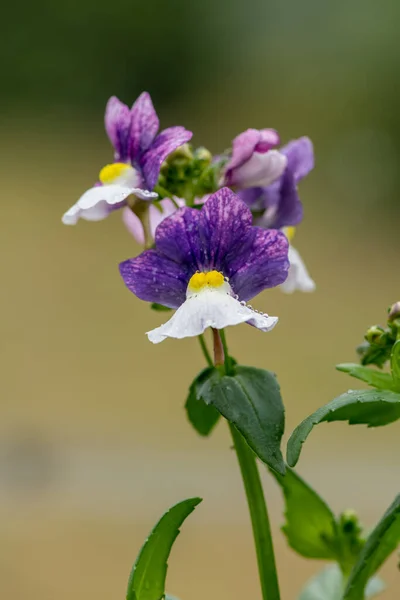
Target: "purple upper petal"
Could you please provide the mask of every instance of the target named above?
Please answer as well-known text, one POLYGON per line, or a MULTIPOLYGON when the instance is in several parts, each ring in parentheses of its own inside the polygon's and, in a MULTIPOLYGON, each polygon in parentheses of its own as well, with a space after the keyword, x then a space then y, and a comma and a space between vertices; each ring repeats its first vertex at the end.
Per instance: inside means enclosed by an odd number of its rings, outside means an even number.
POLYGON ((230 264, 230 283, 233 289, 241 300, 248 301, 259 293, 264 289, 274 287, 284 282, 287 278, 289 266, 288 255, 288 242, 286 237, 282 232, 272 229, 266 230, 259 228, 253 228, 256 230, 252 245, 246 256, 238 256, 237 259, 230 264))
POLYGON ((252 216, 250 211, 238 196, 228 189, 223 188, 208 198, 201 210, 182 208, 163 221, 156 230, 156 249, 147 251, 138 257, 124 262, 120 267, 122 276, 129 289, 142 299, 174 307, 183 302, 190 277, 198 270, 203 271, 218 270, 229 278, 233 290, 243 300, 248 300, 263 289, 281 284, 286 278, 289 266, 288 257, 288 243, 284 234, 273 230, 266 231, 252 226, 252 216))
POLYGON ((232 155, 231 160, 227 163, 226 168, 227 172, 231 171, 231 170, 240 166, 250 159, 257 145, 261 140, 260 131, 255 129, 248 129, 235 137, 232 143, 232 155))
POLYGON ((255 148, 256 152, 264 153, 271 149, 275 147, 280 143, 280 139, 279 135, 276 130, 272 129, 261 129, 260 132, 260 139, 255 148))
POLYGON ((296 182, 291 170, 287 168, 284 174, 278 181, 262 190, 262 201, 263 205, 266 210, 256 224, 262 227, 280 229, 286 226, 294 226, 300 223, 303 217, 303 206, 298 194, 296 182))
POLYGON ((281 177, 269 186, 263 187, 255 187, 240 191, 239 194, 243 201, 255 211, 264 211, 262 216, 256 219, 257 225, 266 228, 275 228, 279 229, 285 226, 294 226, 301 222, 303 215, 303 207, 298 194, 297 183, 312 170, 314 163, 313 145, 310 139, 305 136, 289 143, 279 151, 287 157, 287 166, 281 177))
POLYGON ((288 143, 286 146, 282 147, 280 151, 285 154, 288 160, 288 168, 292 171, 295 181, 298 182, 310 172, 314 167, 314 158, 313 145, 311 141, 308 137, 302 137, 288 143))
POLYGON ((178 126, 165 129, 157 136, 151 146, 140 159, 140 163, 148 189, 153 189, 157 182, 161 166, 168 155, 182 145, 190 140, 193 134, 183 127, 178 126))
POLYGON ((215 270, 226 271, 230 260, 248 249, 251 244, 254 233, 252 226, 252 216, 250 211, 240 199, 228 188, 224 188, 210 196, 201 210, 186 207, 179 210, 171 217, 164 220, 157 228, 155 241, 157 249, 171 259, 186 265, 193 273, 197 270, 215 270))
POLYGON ((129 158, 130 129, 131 119, 131 114, 129 108, 116 97, 114 96, 109 99, 106 107, 105 116, 105 128, 109 138, 115 150, 114 157, 116 161, 126 162, 129 158))
POLYGON ((200 229, 200 219, 201 211, 191 208, 185 207, 178 210, 171 216, 162 221, 156 229, 155 242, 157 250, 162 253, 170 259, 188 267, 193 273, 197 270, 201 270, 206 262, 206 249, 205 245, 202 241, 202 237, 200 229))
POLYGON ((211 270, 215 269, 228 274, 229 264, 232 260, 246 252, 251 244, 255 231, 252 225, 252 214, 244 203, 228 188, 224 188, 211 195, 204 205, 200 215, 200 228, 204 243, 207 248, 207 268, 211 270))
POLYGON ((154 249, 150 249, 145 251, 137 257, 125 261, 120 264, 120 272, 128 289, 141 299, 146 301, 158 303, 175 309, 183 303, 186 297, 186 293, 187 283, 190 276, 184 266, 171 260, 154 249))
POLYGON ((131 161, 135 164, 139 163, 141 158, 144 153, 152 144, 159 128, 159 120, 150 96, 147 92, 143 92, 137 99, 133 105, 131 111, 130 146, 131 161))
POLYGON ((279 143, 279 136, 275 130, 271 129, 256 130, 250 128, 235 137, 232 143, 232 156, 226 167, 226 179, 228 183, 230 179, 230 175, 233 170, 238 168, 248 161, 252 156, 254 152, 265 153, 279 143))

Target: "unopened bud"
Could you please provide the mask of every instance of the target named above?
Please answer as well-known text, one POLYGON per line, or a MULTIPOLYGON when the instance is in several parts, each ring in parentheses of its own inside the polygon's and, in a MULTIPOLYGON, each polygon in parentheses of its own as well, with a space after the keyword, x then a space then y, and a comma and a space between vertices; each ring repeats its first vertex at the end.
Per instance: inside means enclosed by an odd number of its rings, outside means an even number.
POLYGON ((196 159, 203 162, 211 163, 212 159, 212 155, 210 151, 206 148, 204 147, 201 147, 197 148, 194 155, 195 159, 196 159))
POLYGON ((391 322, 398 318, 400 318, 400 301, 398 301, 393 304, 389 310, 388 318, 388 322, 391 322))
POLYGON ((359 519, 355 511, 351 509, 347 509, 340 516, 340 521, 341 527, 344 533, 348 534, 359 533, 362 529, 360 525, 359 519))
POLYGON ((370 343, 375 344, 379 343, 379 342, 381 338, 384 333, 384 329, 380 326, 376 325, 370 327, 365 335, 365 339, 370 343))
POLYGON ((185 143, 169 155, 167 159, 167 162, 171 164, 173 162, 178 159, 178 160, 182 159, 191 160, 193 159, 193 155, 191 147, 188 143, 185 143))

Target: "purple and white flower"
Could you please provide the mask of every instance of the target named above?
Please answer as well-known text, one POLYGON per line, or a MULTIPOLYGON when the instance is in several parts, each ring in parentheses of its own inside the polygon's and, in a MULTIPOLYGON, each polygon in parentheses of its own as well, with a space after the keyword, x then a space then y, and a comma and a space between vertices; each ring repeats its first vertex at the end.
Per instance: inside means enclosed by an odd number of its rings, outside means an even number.
POLYGON ((79 200, 65 213, 62 219, 65 224, 75 224, 81 218, 92 221, 102 220, 111 212, 126 205, 128 196, 133 195, 142 200, 154 200, 158 195, 152 191, 157 182, 162 163, 170 153, 191 139, 193 133, 180 126, 168 128, 157 134, 159 127, 159 120, 154 108, 149 93, 143 92, 130 109, 116 97, 111 97, 107 104, 105 116, 105 129, 114 148, 114 163, 107 165, 100 171, 98 183, 83 194, 79 200))
POLYGON ((279 178, 284 171, 286 166, 287 160, 286 156, 280 152, 272 149, 279 144, 279 136, 275 130, 271 129, 255 130, 257 129, 249 129, 240 134, 233 140, 232 147, 232 154, 231 158, 225 167, 224 178, 224 184, 239 189, 244 189, 259 186, 267 186, 279 178))
MULTIPOLYGON (((314 168, 314 157, 312 141, 307 137, 302 137, 289 143, 279 150, 286 157, 287 166, 277 181, 268 186, 256 186, 239 192, 240 196, 253 211, 262 214, 254 221, 259 227, 282 229, 290 241, 294 234, 295 226, 299 224, 303 217, 303 207, 298 193, 297 184, 314 168)), ((315 291, 315 284, 309 275, 299 253, 290 245, 289 252, 290 268, 288 278, 282 286, 282 290, 288 293, 298 290, 305 292, 315 291)))
POLYGON ((146 334, 153 343, 159 343, 168 337, 179 338, 197 336, 209 327, 218 329, 246 322, 266 332, 274 327, 278 319, 256 311, 245 303, 265 289, 279 285, 285 281, 289 267, 287 238, 282 232, 270 229, 266 230, 252 225, 252 214, 239 197, 226 187, 209 196, 201 210, 185 207, 180 209, 157 226, 155 237, 155 248, 145 251, 137 257, 124 261, 120 266, 120 272, 127 287, 140 299, 177 309, 170 321, 146 334))

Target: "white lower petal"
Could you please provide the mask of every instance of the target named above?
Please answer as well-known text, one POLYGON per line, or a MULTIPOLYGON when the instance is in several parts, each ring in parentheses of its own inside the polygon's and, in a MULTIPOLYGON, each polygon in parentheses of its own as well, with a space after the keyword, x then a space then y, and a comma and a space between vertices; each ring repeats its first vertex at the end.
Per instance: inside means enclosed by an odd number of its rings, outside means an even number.
POLYGON ((62 216, 62 223, 69 225, 75 225, 80 218, 90 221, 98 221, 106 218, 113 209, 117 208, 120 203, 122 207, 127 196, 134 195, 142 199, 150 199, 157 198, 157 194, 139 188, 135 188, 120 184, 109 184, 94 187, 85 192, 77 202, 62 216))
POLYGON ((292 293, 297 290, 304 292, 313 292, 316 287, 315 283, 310 276, 304 263, 298 251, 290 245, 289 248, 288 258, 290 263, 290 266, 287 279, 280 287, 284 293, 292 293))
POLYGON ((242 304, 228 293, 215 289, 209 288, 199 293, 192 295, 181 305, 167 323, 147 333, 149 340, 154 343, 158 343, 169 337, 178 339, 200 335, 209 327, 220 329, 246 322, 265 332, 270 330, 276 325, 278 318, 261 314, 242 304))

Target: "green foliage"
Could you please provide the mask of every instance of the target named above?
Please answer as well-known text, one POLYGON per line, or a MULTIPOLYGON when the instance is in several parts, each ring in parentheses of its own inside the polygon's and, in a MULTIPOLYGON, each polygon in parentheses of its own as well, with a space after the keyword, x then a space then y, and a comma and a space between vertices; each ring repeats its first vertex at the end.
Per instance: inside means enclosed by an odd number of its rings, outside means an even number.
POLYGON ((303 444, 315 425, 323 422, 342 421, 347 421, 351 424, 365 424, 371 427, 382 426, 393 422, 400 418, 400 394, 387 390, 350 390, 319 409, 304 420, 293 432, 288 442, 287 451, 287 461, 290 466, 295 466, 299 458, 303 444))
POLYGON ((208 436, 217 423, 221 416, 214 406, 205 403, 199 394, 199 391, 203 385, 216 371, 214 367, 209 367, 202 370, 192 383, 189 389, 189 393, 185 405, 188 418, 196 431, 203 436, 208 436))
POLYGON ((400 340, 397 340, 393 347, 391 357, 391 366, 392 378, 395 386, 398 391, 400 391, 400 340))
POLYGON ((129 577, 126 600, 162 600, 165 594, 165 584, 167 569, 167 561, 173 544, 179 532, 179 528, 187 517, 202 500, 198 498, 191 498, 178 503, 165 513, 153 529, 140 551, 129 577))
POLYGON ((151 303, 150 308, 155 311, 160 312, 171 311, 172 309, 163 305, 156 303, 151 303))
POLYGON ((400 335, 400 302, 397 302, 388 309, 387 326, 384 328, 379 325, 370 326, 365 335, 365 340, 357 349, 362 365, 368 365, 373 364, 381 368, 390 360, 393 348, 400 335))
POLYGON ((282 528, 291 547, 301 555, 307 558, 322 559, 338 559, 338 541, 339 533, 335 518, 331 510, 322 498, 292 469, 287 468, 284 477, 271 471, 281 488, 285 498, 285 511, 286 523, 282 528))
POLYGON ((395 551, 400 542, 400 495, 398 495, 367 539, 364 547, 361 552, 359 557, 350 574, 344 596, 344 600, 363 600, 365 588, 370 577, 375 574, 391 553, 395 551))
MULTIPOLYGON (((297 600, 342 600, 343 596, 344 578, 339 566, 335 564, 326 567, 309 581, 299 596, 297 600)), ((375 577, 368 582, 365 592, 365 598, 368 599, 378 594, 386 588, 381 579, 375 577)))
POLYGON ((198 394, 206 403, 215 407, 228 421, 234 425, 243 436, 248 444, 262 461, 278 473, 284 474, 285 467, 280 448, 280 444, 284 429, 284 409, 280 393, 280 389, 275 376, 271 372, 251 367, 232 365, 233 375, 225 375, 217 370, 208 378, 198 390, 198 394))
POLYGON ((389 373, 385 373, 354 363, 344 363, 336 365, 336 369, 362 381, 378 389, 385 389, 395 391, 400 391, 399 385, 395 383, 392 377, 389 373))
POLYGON ((285 499, 285 511, 286 523, 282 528, 291 547, 301 555, 307 558, 335 560, 340 566, 343 572, 349 572, 357 560, 364 543, 357 515, 352 511, 345 511, 337 520, 325 501, 294 471, 287 467, 285 477, 272 473, 282 489, 285 499))

